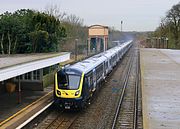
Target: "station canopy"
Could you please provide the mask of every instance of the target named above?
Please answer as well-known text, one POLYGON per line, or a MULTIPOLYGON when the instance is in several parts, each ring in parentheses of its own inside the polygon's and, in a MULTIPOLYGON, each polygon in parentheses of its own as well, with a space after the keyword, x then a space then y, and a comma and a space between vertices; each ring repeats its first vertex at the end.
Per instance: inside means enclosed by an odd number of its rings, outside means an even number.
POLYGON ((68 52, 62 52, 60 53, 50 53, 32 54, 26 54, 8 55, 0 55, 0 81, 3 81, 20 75, 36 70, 51 66, 68 60, 70 59, 70 53, 68 52))

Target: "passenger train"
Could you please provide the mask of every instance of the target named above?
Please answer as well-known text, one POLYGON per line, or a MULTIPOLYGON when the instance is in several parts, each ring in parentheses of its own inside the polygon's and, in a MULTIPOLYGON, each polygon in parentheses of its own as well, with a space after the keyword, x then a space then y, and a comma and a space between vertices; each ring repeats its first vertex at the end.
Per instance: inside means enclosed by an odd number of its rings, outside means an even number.
POLYGON ((97 91, 100 87, 101 83, 106 77, 113 69, 123 56, 129 49, 132 45, 132 41, 129 41, 110 49, 97 55, 93 56, 89 58, 74 64, 59 70, 55 73, 54 96, 54 103, 60 107, 67 109, 78 108, 83 108, 89 101, 92 97, 96 90, 97 91))

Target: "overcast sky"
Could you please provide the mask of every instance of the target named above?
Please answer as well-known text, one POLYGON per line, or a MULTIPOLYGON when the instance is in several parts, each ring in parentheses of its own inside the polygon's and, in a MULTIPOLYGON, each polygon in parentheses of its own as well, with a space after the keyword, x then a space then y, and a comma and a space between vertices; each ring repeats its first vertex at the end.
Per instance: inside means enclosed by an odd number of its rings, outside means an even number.
POLYGON ((114 27, 120 30, 120 21, 123 20, 123 30, 128 31, 151 31, 153 30, 159 25, 161 17, 164 17, 166 13, 172 6, 172 5, 176 4, 180 1, 178 0, 0 0, 0 13, 2 13, 6 11, 14 11, 18 9, 25 8, 35 9, 41 11, 45 9, 48 5, 57 4, 63 12, 65 11, 66 13, 71 14, 71 13, 76 15, 84 19, 84 25, 101 24, 114 27))

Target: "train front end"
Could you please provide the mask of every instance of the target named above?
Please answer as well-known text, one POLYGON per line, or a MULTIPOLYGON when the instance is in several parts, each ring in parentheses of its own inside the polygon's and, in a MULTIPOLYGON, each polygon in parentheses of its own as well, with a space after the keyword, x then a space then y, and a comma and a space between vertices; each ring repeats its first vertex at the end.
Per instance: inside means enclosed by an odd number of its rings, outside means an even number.
POLYGON ((79 108, 83 106, 83 99, 82 92, 83 86, 84 74, 78 71, 77 71, 70 69, 63 69, 59 71, 55 74, 55 79, 54 96, 54 101, 55 105, 59 106, 61 108, 68 109, 79 108))

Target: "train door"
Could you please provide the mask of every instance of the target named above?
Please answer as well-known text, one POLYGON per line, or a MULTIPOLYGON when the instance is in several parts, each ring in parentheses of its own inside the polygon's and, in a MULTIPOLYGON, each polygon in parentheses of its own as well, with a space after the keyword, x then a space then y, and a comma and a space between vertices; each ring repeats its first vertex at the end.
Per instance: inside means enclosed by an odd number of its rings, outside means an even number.
POLYGON ((110 59, 108 61, 109 73, 112 69, 112 67, 111 63, 112 57, 110 57, 110 59))
POLYGON ((97 90, 96 89, 96 82, 97 84, 96 79, 96 71, 97 70, 93 69, 93 91, 97 90))
POLYGON ((107 67, 106 66, 106 62, 104 60, 103 65, 103 79, 105 79, 107 67))
POLYGON ((86 76, 87 80, 87 84, 88 92, 89 97, 92 96, 93 88, 94 87, 93 80, 93 72, 91 70, 86 76))
POLYGON ((91 97, 90 86, 91 88, 90 84, 91 86, 90 80, 91 82, 91 78, 86 76, 84 78, 83 89, 82 94, 83 92, 83 96, 85 100, 85 101, 91 97))

